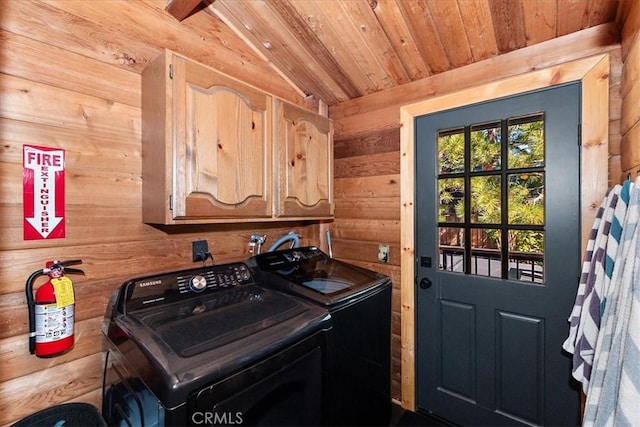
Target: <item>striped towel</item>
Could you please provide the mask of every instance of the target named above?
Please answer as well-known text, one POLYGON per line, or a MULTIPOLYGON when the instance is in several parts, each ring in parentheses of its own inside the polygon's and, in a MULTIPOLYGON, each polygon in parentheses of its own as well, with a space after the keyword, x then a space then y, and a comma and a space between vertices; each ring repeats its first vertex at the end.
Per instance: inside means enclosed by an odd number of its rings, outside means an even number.
POLYGON ((596 241, 601 234, 600 228, 604 223, 602 220, 605 211, 610 203, 611 188, 603 200, 597 212, 588 241, 576 298, 576 301, 569 318, 570 326, 570 334, 562 346, 565 350, 573 354, 575 350, 581 315, 586 295, 591 292, 592 286, 589 286, 589 278, 593 260, 594 249, 596 245, 596 241))
POLYGON ((572 312, 569 318, 570 326, 569 335, 563 344, 563 348, 568 352, 573 354, 573 365, 572 376, 581 383, 585 394, 588 387, 593 362, 594 350, 599 334, 603 306, 613 270, 618 249, 618 243, 622 229, 622 225, 627 206, 629 186, 625 184, 624 186, 617 185, 608 191, 596 215, 587 246, 576 299, 572 312))
POLYGON ((602 327, 596 343, 592 374, 587 393, 587 398, 583 423, 586 426, 614 426, 637 425, 640 421, 639 407, 640 403, 640 358, 638 352, 640 341, 640 294, 637 290, 640 279, 640 226, 640 178, 631 190, 627 213, 622 228, 622 234, 609 288, 603 304, 602 327))
MULTIPOLYGON (((615 425, 638 425, 640 421, 640 235, 640 227, 637 227, 634 260, 632 295, 630 315, 626 333, 620 380, 618 408, 614 420, 615 425)), ((638 215, 638 205, 634 214, 638 215)))
POLYGON ((619 199, 616 205, 609 232, 607 243, 605 265, 605 279, 603 284, 602 293, 604 297, 600 305, 600 315, 602 317, 612 277, 616 259, 618 255, 619 244, 622 237, 623 227, 623 223, 627 216, 628 205, 630 200, 631 192, 635 185, 630 181, 626 181, 620 190, 619 199))

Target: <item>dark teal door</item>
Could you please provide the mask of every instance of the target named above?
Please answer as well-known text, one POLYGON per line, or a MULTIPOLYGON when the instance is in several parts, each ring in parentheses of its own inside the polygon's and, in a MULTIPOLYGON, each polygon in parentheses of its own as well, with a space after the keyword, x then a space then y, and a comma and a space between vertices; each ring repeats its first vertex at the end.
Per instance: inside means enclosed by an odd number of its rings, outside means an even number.
POLYGON ((561 349, 568 332, 567 319, 574 301, 581 267, 579 164, 580 85, 575 83, 423 116, 416 118, 416 339, 417 406, 461 425, 579 425, 579 391, 571 382, 570 359, 561 349))

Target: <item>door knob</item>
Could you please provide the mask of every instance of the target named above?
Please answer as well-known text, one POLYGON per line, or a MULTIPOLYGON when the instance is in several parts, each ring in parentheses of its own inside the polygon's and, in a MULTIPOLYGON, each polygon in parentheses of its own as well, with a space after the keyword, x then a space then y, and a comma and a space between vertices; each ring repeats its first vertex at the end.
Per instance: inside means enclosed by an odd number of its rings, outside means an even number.
POLYGON ((419 283, 420 288, 423 289, 427 289, 431 287, 432 283, 430 279, 426 278, 422 278, 419 283))

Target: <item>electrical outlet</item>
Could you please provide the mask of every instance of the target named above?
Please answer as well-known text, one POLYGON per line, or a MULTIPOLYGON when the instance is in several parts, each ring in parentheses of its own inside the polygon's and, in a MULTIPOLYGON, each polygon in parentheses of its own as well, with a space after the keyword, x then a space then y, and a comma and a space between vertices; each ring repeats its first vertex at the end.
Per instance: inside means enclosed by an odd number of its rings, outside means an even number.
POLYGON ((204 262, 207 258, 209 253, 208 244, 206 240, 197 240, 192 242, 192 259, 194 263, 200 261, 204 262))
POLYGON ((387 263, 389 260, 389 245, 384 244, 380 244, 379 247, 378 255, 378 259, 380 262, 387 263))

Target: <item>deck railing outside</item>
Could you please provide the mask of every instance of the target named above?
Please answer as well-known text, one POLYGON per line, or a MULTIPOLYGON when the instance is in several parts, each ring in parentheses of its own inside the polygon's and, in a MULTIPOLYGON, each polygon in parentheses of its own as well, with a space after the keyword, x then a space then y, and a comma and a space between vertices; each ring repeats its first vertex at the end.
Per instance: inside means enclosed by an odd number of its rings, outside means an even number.
MULTIPOLYGON (((543 253, 534 252, 509 251, 509 258, 508 279, 540 283, 544 283, 543 253)), ((502 278, 501 255, 499 249, 472 248, 471 274, 490 277, 502 278)), ((464 273, 464 249, 460 247, 440 245, 440 270, 464 273)))

